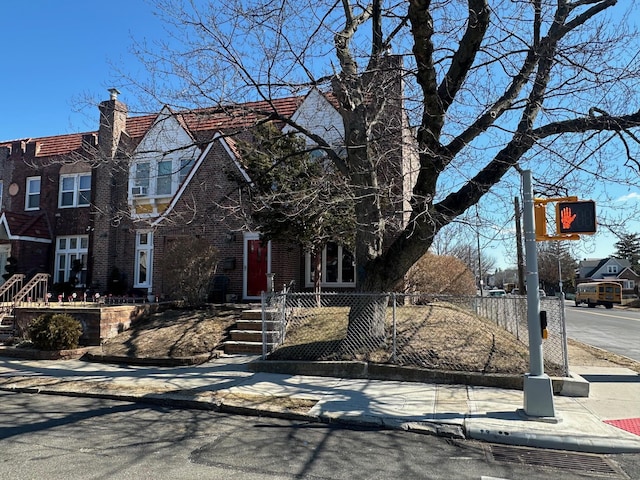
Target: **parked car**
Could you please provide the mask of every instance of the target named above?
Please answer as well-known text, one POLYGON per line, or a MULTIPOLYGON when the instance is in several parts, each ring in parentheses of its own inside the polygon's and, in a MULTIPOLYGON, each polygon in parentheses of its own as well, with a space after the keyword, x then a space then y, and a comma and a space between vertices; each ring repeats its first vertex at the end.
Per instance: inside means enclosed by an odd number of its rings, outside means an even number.
POLYGON ((503 289, 492 289, 494 290, 489 290, 488 295, 490 297, 501 297, 506 295, 506 291, 503 289))
MULTIPOLYGON (((543 289, 539 289, 539 296, 540 298, 545 297, 547 296, 545 291, 543 289)), ((511 293, 511 295, 520 295, 519 290, 517 289, 513 289, 511 293)))

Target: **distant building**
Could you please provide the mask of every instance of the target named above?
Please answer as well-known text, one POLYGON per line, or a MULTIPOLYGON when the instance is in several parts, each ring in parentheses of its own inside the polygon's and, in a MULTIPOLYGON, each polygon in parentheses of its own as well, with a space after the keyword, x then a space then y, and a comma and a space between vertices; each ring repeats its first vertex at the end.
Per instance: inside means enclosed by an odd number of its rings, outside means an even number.
POLYGON ((640 283, 640 275, 636 274, 631 268, 631 264, 628 260, 611 257, 603 259, 586 259, 579 262, 577 273, 576 284, 594 281, 615 281, 621 284, 623 291, 623 295, 633 295, 638 293, 638 286, 640 283))

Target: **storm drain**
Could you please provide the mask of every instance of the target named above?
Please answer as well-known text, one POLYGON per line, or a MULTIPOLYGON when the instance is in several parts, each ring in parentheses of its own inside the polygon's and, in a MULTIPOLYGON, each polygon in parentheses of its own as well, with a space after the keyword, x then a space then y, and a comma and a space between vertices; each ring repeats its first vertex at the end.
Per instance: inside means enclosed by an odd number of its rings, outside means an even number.
POLYGON ((522 447, 492 444, 489 453, 495 462, 508 463, 568 470, 599 476, 604 476, 624 479, 629 478, 622 471, 606 458, 601 455, 555 450, 550 450, 522 447))

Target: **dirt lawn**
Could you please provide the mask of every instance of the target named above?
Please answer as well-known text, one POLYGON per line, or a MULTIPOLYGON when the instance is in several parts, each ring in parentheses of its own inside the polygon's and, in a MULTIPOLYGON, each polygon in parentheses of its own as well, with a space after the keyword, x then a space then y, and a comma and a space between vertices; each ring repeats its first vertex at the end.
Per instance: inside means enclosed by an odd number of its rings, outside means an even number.
MULTIPOLYGON (((106 341, 101 348, 101 354, 138 358, 181 358, 221 352, 229 330, 234 326, 241 314, 241 308, 224 308, 220 306, 194 310, 166 310, 134 324, 132 328, 106 341)), ((619 355, 569 339, 568 343, 570 366, 623 366, 640 373, 640 363, 619 355)), ((446 342, 440 342, 424 337, 432 350, 435 345, 441 345, 442 353, 451 355, 451 345, 446 342)), ((475 333, 468 331, 474 328, 472 324, 464 323, 466 338, 480 338, 482 332, 475 333)), ((470 361, 469 371, 473 371, 477 366, 476 362, 470 361)), ((513 362, 520 364, 522 360, 520 354, 513 362)))

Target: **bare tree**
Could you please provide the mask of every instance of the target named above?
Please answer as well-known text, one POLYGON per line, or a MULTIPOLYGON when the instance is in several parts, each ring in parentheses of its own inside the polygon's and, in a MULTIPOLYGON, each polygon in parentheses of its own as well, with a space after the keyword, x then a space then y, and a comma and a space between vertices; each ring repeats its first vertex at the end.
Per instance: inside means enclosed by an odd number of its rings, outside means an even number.
POLYGON ((556 242, 541 242, 538 246, 538 258, 539 276, 541 283, 541 287, 550 292, 560 290, 560 281, 563 284, 562 289, 572 291, 575 286, 575 273, 578 263, 570 254, 568 242, 556 242))
MULTIPOLYGON (((406 2, 373 0, 369 3, 348 1, 231 0, 210 3, 174 0, 156 0, 160 12, 167 17, 171 41, 153 48, 138 44, 138 52, 154 76, 141 86, 150 97, 180 107, 231 105, 248 100, 268 100, 302 93, 311 86, 327 90, 337 102, 344 134, 340 145, 278 113, 276 109, 258 112, 299 132, 322 149, 349 183, 354 201, 356 223, 355 246, 359 290, 383 292, 393 287, 426 252, 441 229, 455 220, 520 168, 534 168, 541 193, 557 194, 578 183, 588 188, 605 179, 637 180, 639 111, 635 99, 640 76, 638 32, 620 20, 613 29, 610 14, 617 0, 449 1, 410 0, 406 2), (389 50, 404 58, 404 113, 417 124, 411 139, 417 147, 419 165, 409 201, 408 220, 396 231, 390 232, 388 201, 391 182, 379 168, 387 153, 380 148, 391 133, 383 114, 396 99, 387 88, 389 50), (613 151, 622 161, 613 167, 608 159, 613 151)), ((351 322, 372 322, 355 314, 351 322)), ((505 195, 507 206, 514 194, 505 195)))

